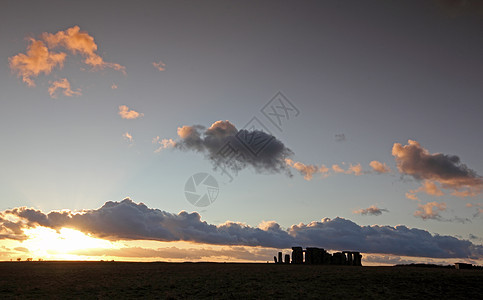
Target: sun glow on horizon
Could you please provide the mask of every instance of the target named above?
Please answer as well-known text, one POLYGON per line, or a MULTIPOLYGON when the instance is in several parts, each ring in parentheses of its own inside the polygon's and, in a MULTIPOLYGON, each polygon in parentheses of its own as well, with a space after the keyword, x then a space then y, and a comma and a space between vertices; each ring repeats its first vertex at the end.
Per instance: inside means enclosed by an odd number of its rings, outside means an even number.
POLYGON ((33 256, 40 258, 47 259, 76 260, 86 260, 86 257, 72 254, 69 253, 79 250, 90 248, 103 248, 108 249, 115 248, 115 244, 109 241, 93 237, 75 229, 67 228, 63 228, 58 231, 45 227, 40 226, 33 228, 24 230, 24 232, 29 238, 23 242, 23 247, 27 248, 33 256))

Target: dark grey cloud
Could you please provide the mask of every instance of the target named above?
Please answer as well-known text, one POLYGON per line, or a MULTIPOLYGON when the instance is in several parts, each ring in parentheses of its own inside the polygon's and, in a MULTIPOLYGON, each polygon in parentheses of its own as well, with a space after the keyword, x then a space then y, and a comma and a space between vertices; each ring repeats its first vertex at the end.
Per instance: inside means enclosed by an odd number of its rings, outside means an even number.
POLYGON ((275 248, 289 248, 296 245, 321 247, 333 250, 357 250, 367 253, 376 253, 439 258, 483 258, 483 246, 450 236, 433 235, 424 230, 399 225, 394 227, 388 226, 361 226, 349 220, 341 218, 330 219, 326 218, 320 221, 295 225, 285 230, 276 222, 265 222, 255 228, 238 222, 228 222, 218 225, 213 225, 201 220, 201 216, 197 212, 190 213, 183 211, 178 214, 173 214, 157 209, 152 209, 141 203, 136 203, 129 199, 118 202, 107 201, 100 209, 86 210, 81 213, 59 212, 44 213, 37 210, 22 208, 4 211, 4 215, 13 215, 22 219, 17 222, 27 228, 40 225, 56 229, 66 227, 73 228, 100 238, 112 240, 138 240, 183 241, 221 245, 256 246, 275 248))
POLYGON ((337 142, 342 142, 346 140, 345 134, 341 133, 337 134, 336 135, 335 133, 334 138, 337 142))
POLYGON ((265 132, 256 130, 250 131, 245 129, 237 130, 235 126, 228 121, 217 121, 208 128, 200 125, 186 126, 178 128, 178 135, 180 140, 176 142, 175 148, 183 150, 197 151, 203 153, 213 164, 215 168, 221 167, 230 169, 234 171, 238 171, 250 166, 258 172, 278 173, 283 172, 290 175, 290 172, 284 160, 294 153, 275 137, 265 132))
POLYGON ((406 174, 411 176, 418 180, 424 179, 432 181, 439 182, 445 188, 453 189, 455 195, 470 196, 480 193, 483 188, 483 178, 474 171, 461 162, 459 157, 455 155, 449 155, 438 153, 432 154, 421 146, 417 141, 409 140, 407 145, 402 145, 398 143, 393 144, 392 154, 395 158, 399 170, 402 174, 406 174))
POLYGON ((376 216, 380 215, 384 212, 389 212, 389 210, 383 208, 381 209, 374 205, 364 209, 361 209, 354 211, 354 213, 364 215, 372 215, 376 216))

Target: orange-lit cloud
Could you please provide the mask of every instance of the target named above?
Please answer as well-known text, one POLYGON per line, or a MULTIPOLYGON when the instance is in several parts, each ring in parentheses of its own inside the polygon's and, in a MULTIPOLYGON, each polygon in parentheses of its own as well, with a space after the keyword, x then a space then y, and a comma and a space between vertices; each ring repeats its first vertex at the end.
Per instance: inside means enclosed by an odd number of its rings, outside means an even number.
POLYGON ((447 155, 439 153, 432 154, 421 146, 417 141, 409 140, 407 145, 402 145, 398 143, 393 144, 392 154, 395 158, 400 173, 410 175, 416 179, 420 180, 422 179, 427 180, 441 184, 442 188, 453 190, 453 195, 460 196, 474 196, 479 194, 483 189, 483 178, 474 171, 460 162, 460 157, 453 155, 447 155))
POLYGON ((389 167, 385 164, 387 163, 383 163, 373 160, 375 161, 371 161, 369 165, 375 172, 382 173, 387 173, 391 171, 389 167))
POLYGON ((157 62, 153 62, 152 64, 157 70, 161 71, 165 71, 166 70, 165 66, 166 68, 166 64, 161 61, 157 62))
POLYGON ((51 86, 47 89, 49 93, 52 98, 57 98, 57 90, 63 90, 62 93, 63 95, 71 97, 77 95, 81 95, 81 90, 79 89, 75 90, 75 91, 71 89, 71 86, 69 81, 65 78, 52 82, 51 86))
POLYGON ((332 170, 337 173, 344 173, 345 171, 345 170, 341 168, 338 164, 334 164, 333 166, 332 164, 332 170))
POLYGON ((353 174, 357 176, 359 176, 363 174, 362 172, 362 168, 360 163, 356 165, 353 165, 351 164, 346 172, 348 174, 353 174))
POLYGON ((443 196, 444 192, 439 189, 437 185, 433 182, 429 180, 425 180, 419 188, 414 190, 410 190, 406 195, 407 198, 414 200, 418 200, 417 196, 414 194, 421 192, 423 192, 429 195, 434 196, 443 196))
POLYGON ((111 89, 116 89, 119 87, 117 85, 113 83, 111 86, 111 89))
POLYGON ((176 142, 174 140, 170 139, 162 139, 158 136, 154 138, 153 137, 152 143, 160 146, 153 152, 157 153, 161 152, 163 149, 172 148, 176 146, 176 142))
POLYGON ((118 114, 124 119, 135 119, 144 116, 144 114, 133 110, 129 109, 129 107, 125 105, 121 105, 120 107, 119 105, 119 110, 118 114))
POLYGON ((32 77, 36 77, 42 73, 48 75, 56 67, 62 68, 66 55, 64 52, 56 53, 49 51, 49 50, 42 41, 31 38, 29 40, 30 43, 27 48, 27 54, 21 53, 9 58, 10 67, 13 72, 17 73, 18 77, 22 77, 22 80, 29 86, 36 86, 32 78, 32 77))
POLYGON ((98 48, 96 43, 94 42, 94 38, 85 31, 80 30, 79 26, 75 26, 63 31, 59 31, 55 34, 47 33, 43 33, 42 37, 49 47, 50 48, 63 47, 75 54, 79 54, 85 57, 85 63, 93 67, 93 69, 102 69, 106 67, 125 73, 125 67, 115 63, 105 62, 102 57, 97 54, 96 52, 98 48))
POLYGON ((126 132, 121 136, 123 136, 125 140, 131 143, 133 142, 133 138, 132 135, 127 132, 126 132))
POLYGON ((414 193, 408 192, 405 194, 406 198, 407 198, 411 200, 419 200, 419 199, 414 193))
POLYGON ((429 202, 429 203, 422 205, 423 204, 418 204, 418 209, 414 214, 414 216, 419 217, 425 220, 428 219, 439 219, 440 217, 439 212, 447 210, 446 209, 446 203, 442 202, 443 203, 433 202, 429 202))
POLYGON ((336 173, 353 174, 357 176, 359 176, 363 174, 361 165, 360 163, 355 165, 350 164, 349 168, 346 170, 345 170, 340 166, 337 164, 333 164, 332 166, 332 170, 336 173))
MULTIPOLYGON (((39 40, 32 38, 28 38, 29 43, 26 54, 20 53, 9 58, 9 65, 12 72, 17 74, 28 86, 35 86, 34 78, 42 74, 48 75, 57 67, 61 69, 67 56, 66 52, 53 52, 52 49, 60 47, 73 54, 78 54, 84 57, 84 62, 92 67, 92 70, 111 68, 125 74, 125 67, 115 63, 105 62, 102 57, 97 54, 97 44, 94 42, 94 38, 84 31, 81 31, 77 25, 64 31, 59 31, 55 34, 44 32, 39 40)), ((64 94, 76 95, 78 91, 65 91, 64 94)), ((58 88, 65 86, 65 82, 62 82, 63 86, 58 88)), ((54 91, 56 85, 53 85, 54 91)))
POLYGON ((315 165, 306 165, 300 162, 296 162, 291 159, 288 158, 284 160, 288 165, 297 170, 303 175, 305 180, 310 180, 312 179, 314 174, 319 173, 327 173, 329 170, 324 164, 319 167, 315 165))

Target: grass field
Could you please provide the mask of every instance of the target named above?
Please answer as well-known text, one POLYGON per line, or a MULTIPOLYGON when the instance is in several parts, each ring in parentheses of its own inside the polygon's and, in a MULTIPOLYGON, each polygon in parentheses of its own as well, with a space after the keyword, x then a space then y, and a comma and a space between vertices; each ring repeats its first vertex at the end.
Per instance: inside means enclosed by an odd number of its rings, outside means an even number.
POLYGON ((211 263, 135 263, 113 262, 2 262, 0 266, 0 299, 17 298, 40 298, 61 299, 68 298, 97 299, 118 298, 205 299, 220 298, 243 299, 290 298, 329 299, 360 298, 371 299, 407 299, 411 298, 430 299, 436 298, 469 299, 483 299, 483 270, 461 270, 438 268, 406 267, 370 267, 295 265, 211 263))

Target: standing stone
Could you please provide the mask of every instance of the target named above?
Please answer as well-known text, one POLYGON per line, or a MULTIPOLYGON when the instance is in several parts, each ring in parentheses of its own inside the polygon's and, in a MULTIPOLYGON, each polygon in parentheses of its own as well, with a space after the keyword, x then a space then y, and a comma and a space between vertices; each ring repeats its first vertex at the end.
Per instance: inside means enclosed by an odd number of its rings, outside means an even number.
POLYGON ((303 251, 302 247, 292 247, 293 252, 292 253, 292 263, 295 264, 302 264, 303 262, 303 251))
POLYGON ((285 262, 284 260, 285 264, 290 264, 290 256, 291 255, 287 254, 285 256, 285 262))

